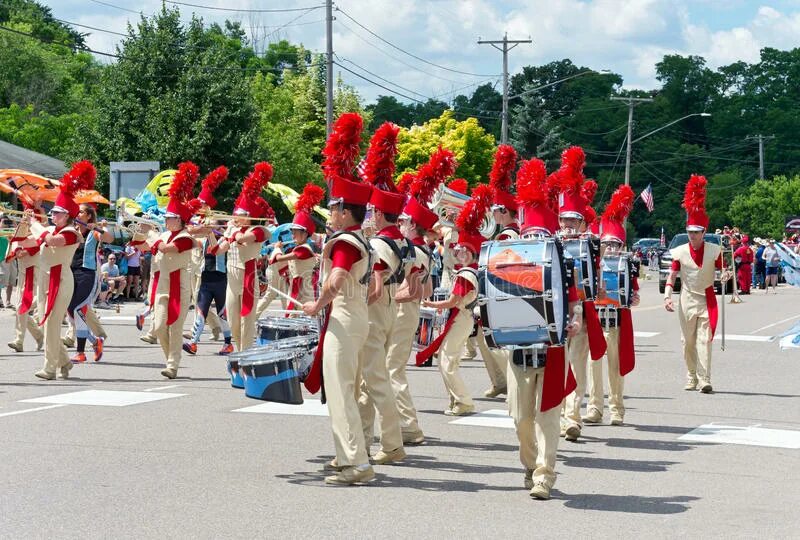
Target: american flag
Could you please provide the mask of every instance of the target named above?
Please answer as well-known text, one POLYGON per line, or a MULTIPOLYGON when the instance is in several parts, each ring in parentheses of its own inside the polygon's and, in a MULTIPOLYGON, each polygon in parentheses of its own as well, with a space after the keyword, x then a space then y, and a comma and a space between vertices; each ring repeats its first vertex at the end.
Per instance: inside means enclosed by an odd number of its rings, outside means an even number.
POLYGON ((366 155, 358 164, 356 168, 357 176, 366 183, 367 179, 365 175, 367 162, 366 161, 366 155))
POLYGON ((664 247, 666 246, 664 229, 662 226, 661 230, 660 241, 660 247, 664 247))
POLYGON ((647 187, 640 195, 640 196, 647 208, 649 212, 653 212, 654 208, 654 202, 652 190, 649 183, 647 187))

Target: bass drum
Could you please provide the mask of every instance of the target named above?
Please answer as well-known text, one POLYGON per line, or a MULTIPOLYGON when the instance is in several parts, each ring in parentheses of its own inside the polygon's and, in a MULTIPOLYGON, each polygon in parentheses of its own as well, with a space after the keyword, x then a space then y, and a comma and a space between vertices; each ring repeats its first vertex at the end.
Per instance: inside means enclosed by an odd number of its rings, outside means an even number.
POLYGON ((479 261, 480 312, 483 329, 489 347, 512 349, 527 348, 537 345, 561 345, 565 342, 568 313, 567 281, 561 244, 552 238, 536 238, 502 241, 492 241, 483 244, 479 261))
POLYGON ((567 260, 567 265, 572 264, 579 297, 580 301, 590 300, 594 300, 597 295, 599 278, 596 265, 599 255, 599 248, 597 245, 596 240, 588 238, 564 238, 562 242, 567 260))

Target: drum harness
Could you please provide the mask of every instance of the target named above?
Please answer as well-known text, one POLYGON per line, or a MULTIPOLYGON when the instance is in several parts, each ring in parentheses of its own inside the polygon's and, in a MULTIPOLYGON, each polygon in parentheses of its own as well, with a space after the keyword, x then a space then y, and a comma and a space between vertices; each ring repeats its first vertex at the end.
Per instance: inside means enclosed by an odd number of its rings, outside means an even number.
POLYGON ((411 240, 406 239, 401 248, 397 246, 397 242, 393 239, 383 235, 378 235, 373 238, 385 242, 399 261, 398 266, 392 274, 383 284, 388 285, 401 283, 405 278, 405 269, 407 264, 415 261, 415 253, 414 246, 411 240))
POLYGON ((331 241, 345 235, 349 235, 355 239, 367 253, 368 260, 367 271, 359 280, 360 285, 368 285, 371 277, 374 264, 375 255, 373 250, 367 241, 353 231, 338 231, 329 237, 328 241, 331 241))

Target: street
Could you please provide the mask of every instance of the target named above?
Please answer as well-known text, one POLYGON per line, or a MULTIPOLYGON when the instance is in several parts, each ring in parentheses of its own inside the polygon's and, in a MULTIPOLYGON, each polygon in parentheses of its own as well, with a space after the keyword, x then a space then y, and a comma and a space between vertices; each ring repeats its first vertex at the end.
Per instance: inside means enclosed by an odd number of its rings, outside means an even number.
POLYGON ((795 507, 800 500, 800 404, 798 351, 781 351, 773 337, 797 322, 800 290, 783 285, 776 295, 755 291, 739 304, 726 304, 726 351, 715 338, 712 377, 714 395, 683 391, 685 376, 677 315, 664 312, 655 279, 642 281, 642 304, 633 311, 638 365, 626 379, 626 425, 612 428, 606 409, 603 426, 586 425, 578 442, 560 441, 557 480, 551 501, 533 501, 524 487, 516 437, 503 399, 482 398, 489 379, 480 360, 462 362, 462 373, 476 400, 479 415, 457 418, 443 415, 447 399, 438 369, 409 367, 410 385, 427 443, 406 449, 410 456, 400 465, 376 467, 377 479, 364 487, 337 488, 324 485, 322 465, 334 455, 329 421, 318 397, 307 395, 304 406, 277 406, 253 400, 229 385, 224 358, 215 355, 221 344, 204 335, 197 357, 184 355, 177 379, 170 382, 159 375, 163 358, 160 347, 140 342, 132 318, 139 305, 99 312, 109 336, 102 362, 74 366, 70 380, 38 381, 33 375, 43 361, 29 336, 23 353, 15 354, 4 346, 13 334, 13 311, 0 311, 0 473, 4 486, 0 504, 0 538, 148 538, 361 537, 514 538, 540 533, 555 537, 667 538, 682 535, 711 538, 793 537, 798 534, 795 507))

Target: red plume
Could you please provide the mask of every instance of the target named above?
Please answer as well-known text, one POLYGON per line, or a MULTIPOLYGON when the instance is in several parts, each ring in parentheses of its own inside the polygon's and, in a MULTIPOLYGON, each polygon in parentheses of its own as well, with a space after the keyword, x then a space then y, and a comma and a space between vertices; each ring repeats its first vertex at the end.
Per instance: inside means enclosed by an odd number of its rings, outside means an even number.
POLYGON ((400 193, 405 194, 409 194, 411 186, 415 179, 415 174, 408 172, 402 174, 398 181, 396 186, 396 190, 400 193))
POLYGON ((595 197, 598 190, 598 185, 596 181, 592 179, 589 179, 584 182, 582 189, 582 194, 587 203, 587 205, 591 205, 595 197))
POLYGON ((227 179, 229 172, 227 168, 223 165, 216 168, 207 174, 205 178, 202 181, 201 186, 203 190, 208 190, 212 193, 227 179))
POLYGON ((199 167, 191 161, 186 161, 178 164, 178 169, 174 176, 169 189, 169 198, 175 200, 184 202, 190 200, 194 195, 194 188, 199 176, 199 167))
POLYGON ((693 174, 686 185, 683 203, 683 207, 691 214, 705 211, 705 205, 707 180, 704 176, 693 174))
POLYGON ((545 207, 548 203, 548 194, 546 182, 546 165, 542 160, 535 158, 523 162, 518 171, 516 179, 517 196, 518 204, 530 206, 537 204, 545 207))
POLYGON ((416 197, 420 203, 425 204, 430 202, 434 192, 445 179, 453 175, 457 166, 453 152, 440 146, 433 153, 430 158, 428 163, 424 164, 418 171, 414 182, 411 187, 411 194, 416 197))
POLYGON ((578 146, 572 146, 562 151, 561 162, 561 168, 569 170, 573 174, 579 176, 581 175, 586 162, 585 154, 582 148, 578 146))
POLYGON ((199 212, 203 205, 203 203, 200 199, 196 198, 194 198, 187 202, 187 206, 191 211, 192 214, 197 214, 195 213, 199 212))
POLYGON ((493 189, 502 191, 509 192, 512 184, 512 175, 516 167, 517 155, 516 151, 512 146, 503 144, 498 147, 495 153, 492 168, 489 174, 489 184, 493 189))
POLYGON ((311 213, 315 207, 324 199, 325 193, 324 189, 314 184, 307 184, 304 188, 295 206, 295 213, 304 212, 311 213))
POLYGON ((260 162, 255 164, 253 171, 245 178, 243 185, 242 194, 251 197, 255 197, 260 196, 262 190, 269 182, 272 178, 274 173, 273 168, 269 162, 260 162))
POLYGON ((471 198, 465 204, 461 210, 455 222, 456 226, 459 230, 474 233, 478 232, 492 204, 493 198, 493 191, 491 187, 482 183, 473 189, 471 198))
POLYGON ((467 195, 469 188, 468 183, 465 179, 461 178, 456 178, 447 184, 447 188, 462 194, 467 195))
POLYGON ((322 165, 324 177, 329 182, 338 177, 351 181, 359 181, 354 174, 354 170, 359 154, 363 121, 360 115, 356 113, 344 113, 335 121, 323 151, 324 158, 322 165))
POLYGON ((548 196, 548 204, 552 209, 557 210, 558 208, 558 200, 561 182, 560 178, 562 171, 558 170, 547 176, 545 185, 548 196))
POLYGON ((626 185, 621 185, 612 195, 610 200, 603 213, 602 218, 605 220, 614 221, 620 223, 625 220, 632 210, 635 200, 635 194, 632 188, 626 185))
POLYGON ((87 160, 83 160, 74 164, 70 170, 61 178, 60 191, 71 195, 79 191, 94 189, 96 174, 95 168, 91 162, 87 160))
POLYGON ((397 192, 393 179, 395 171, 395 159, 398 151, 397 146, 397 139, 400 127, 390 122, 384 122, 375 132, 370 141, 370 145, 366 153, 364 170, 362 174, 365 180, 381 190, 391 192, 397 192))

